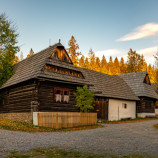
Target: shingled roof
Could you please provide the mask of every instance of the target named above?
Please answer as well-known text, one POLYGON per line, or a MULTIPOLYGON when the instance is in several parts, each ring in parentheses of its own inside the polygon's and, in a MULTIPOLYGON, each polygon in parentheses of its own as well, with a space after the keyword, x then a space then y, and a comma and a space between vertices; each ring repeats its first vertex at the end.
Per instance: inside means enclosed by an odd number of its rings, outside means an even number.
POLYGON ((91 91, 95 92, 95 96, 101 96, 105 97, 122 99, 131 100, 139 100, 138 98, 133 92, 126 82, 118 76, 114 76, 108 75, 90 70, 76 67, 73 64, 60 61, 61 60, 51 59, 49 58, 52 53, 56 48, 56 47, 60 46, 64 46, 59 43, 49 47, 34 55, 18 63, 14 66, 15 73, 14 74, 6 83, 2 85, 1 89, 20 83, 34 78, 41 78, 48 79, 54 81, 66 82, 69 83, 74 84, 89 85, 91 91), (82 78, 69 75, 60 73, 45 71, 44 66, 47 64, 64 68, 77 71, 82 73, 84 77, 82 78))
POLYGON ((105 96, 111 98, 125 99, 130 100, 139 100, 139 99, 134 93, 124 80, 119 77, 120 76, 114 75, 109 75, 98 72, 92 70, 80 68, 83 74, 88 81, 89 79, 90 84, 94 85, 92 86, 90 86, 90 90, 94 92, 96 92, 95 96, 105 96), (97 93, 98 91, 98 95, 97 93))
POLYGON ((66 67, 70 69, 77 70, 77 67, 76 67, 69 63, 66 63, 51 59, 49 59, 49 57, 56 47, 60 46, 64 46, 62 44, 58 43, 54 45, 49 47, 30 57, 16 64, 15 63, 14 70, 15 72, 11 78, 5 83, 1 86, 1 90, 2 89, 18 83, 26 81, 33 78, 47 78, 55 80, 59 80, 63 81, 68 82, 79 84, 88 84, 88 80, 87 82, 86 79, 84 79, 66 75, 65 74, 51 73, 51 74, 47 72, 41 71, 45 65, 46 64, 52 64, 57 66, 66 67))
POLYGON ((158 99, 158 95, 156 93, 152 88, 151 85, 144 83, 144 80, 146 76, 147 75, 149 74, 145 71, 141 71, 143 72, 137 72, 122 74, 118 76, 123 79, 130 87, 136 95, 136 96, 140 97, 141 96, 149 97, 151 98, 158 99))
POLYGON ((152 88, 157 92, 158 90, 158 83, 151 83, 152 88))

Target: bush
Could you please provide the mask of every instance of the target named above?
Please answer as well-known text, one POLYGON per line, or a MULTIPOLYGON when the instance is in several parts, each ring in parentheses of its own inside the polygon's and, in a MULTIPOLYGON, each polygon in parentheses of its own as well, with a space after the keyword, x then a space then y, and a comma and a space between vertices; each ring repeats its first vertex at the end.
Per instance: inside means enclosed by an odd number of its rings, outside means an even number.
POLYGON ((79 109, 83 112, 87 112, 91 109, 94 109, 94 104, 92 104, 94 100, 94 96, 93 92, 92 92, 89 90, 87 85, 86 85, 82 87, 77 87, 77 89, 76 93, 74 93, 76 101, 77 102, 75 106, 81 108, 79 109))

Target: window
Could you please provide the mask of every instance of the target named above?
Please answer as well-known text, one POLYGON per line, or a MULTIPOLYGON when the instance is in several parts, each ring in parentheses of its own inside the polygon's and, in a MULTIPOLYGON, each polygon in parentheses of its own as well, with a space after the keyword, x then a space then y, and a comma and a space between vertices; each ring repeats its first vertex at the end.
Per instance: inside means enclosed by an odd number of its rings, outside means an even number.
POLYGON ((126 103, 122 103, 122 108, 127 109, 127 104, 126 103))
POLYGON ((65 68, 60 67, 53 65, 51 65, 47 64, 46 66, 45 64, 45 69, 48 70, 54 71, 55 72, 69 75, 81 78, 84 78, 81 72, 73 70, 72 70, 65 68))
POLYGON ((64 103, 68 103, 69 101, 69 90, 68 89, 55 87, 54 89, 55 99, 56 102, 59 102, 62 103, 60 102, 64 103))

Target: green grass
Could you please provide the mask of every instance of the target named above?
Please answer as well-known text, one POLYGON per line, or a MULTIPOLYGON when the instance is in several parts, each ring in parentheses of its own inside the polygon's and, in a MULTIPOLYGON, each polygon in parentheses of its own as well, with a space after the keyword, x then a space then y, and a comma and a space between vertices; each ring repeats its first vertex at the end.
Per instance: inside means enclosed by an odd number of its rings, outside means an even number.
POLYGON ((22 122, 16 121, 12 121, 5 119, 1 119, 0 117, 0 129, 10 130, 17 131, 32 132, 60 132, 73 131, 80 130, 91 129, 100 128, 103 126, 96 124, 98 125, 93 125, 81 126, 75 127, 65 128, 57 129, 49 127, 34 126, 33 124, 29 123, 22 122))
POLYGON ((125 120, 113 121, 104 121, 103 124, 114 124, 127 123, 131 123, 142 122, 146 121, 157 120, 158 118, 156 117, 152 118, 137 118, 129 120, 125 120))
POLYGON ((37 148, 32 150, 24 151, 19 152, 15 151, 10 152, 10 155, 6 158, 156 158, 156 157, 146 154, 131 154, 127 155, 107 154, 109 153, 101 154, 97 154, 81 152, 77 152, 69 150, 64 150, 56 148, 52 148, 53 147, 49 148, 37 148))

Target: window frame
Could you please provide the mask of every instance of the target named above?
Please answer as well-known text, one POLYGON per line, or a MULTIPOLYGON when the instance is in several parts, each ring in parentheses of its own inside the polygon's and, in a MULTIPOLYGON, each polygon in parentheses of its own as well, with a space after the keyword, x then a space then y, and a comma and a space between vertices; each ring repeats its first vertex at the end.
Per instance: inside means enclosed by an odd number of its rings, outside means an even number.
POLYGON ((123 109, 127 109, 127 103, 122 103, 122 107, 123 109))
POLYGON ((66 103, 62 100, 64 99, 64 91, 67 91, 67 95, 68 95, 70 99, 70 90, 67 88, 58 87, 54 87, 54 99, 56 103, 56 91, 59 90, 61 92, 59 93, 61 96, 61 102, 59 103, 66 103))

